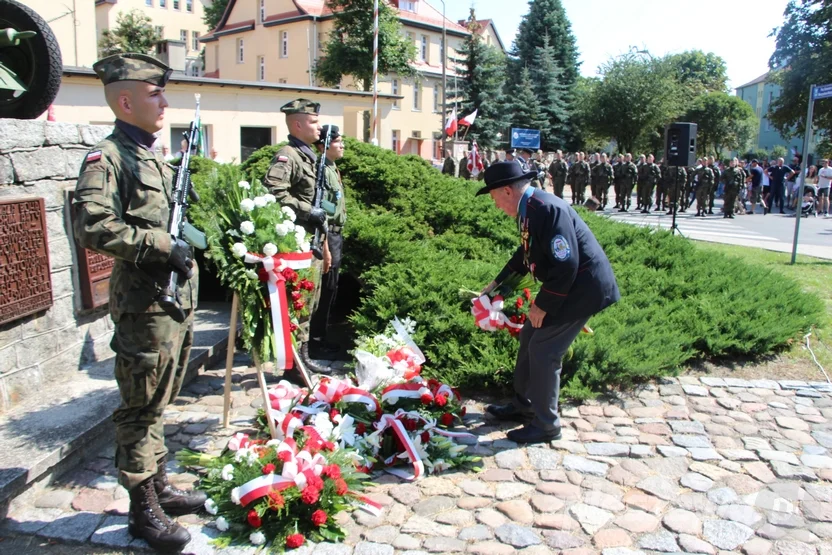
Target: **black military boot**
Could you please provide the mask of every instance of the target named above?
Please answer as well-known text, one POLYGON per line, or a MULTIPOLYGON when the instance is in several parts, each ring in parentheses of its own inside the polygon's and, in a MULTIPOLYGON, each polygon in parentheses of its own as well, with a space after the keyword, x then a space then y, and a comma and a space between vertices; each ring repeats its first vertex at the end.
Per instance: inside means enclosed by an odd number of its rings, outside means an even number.
POLYGON ((157 473, 153 478, 155 489, 160 507, 168 514, 173 515, 183 515, 198 512, 207 500, 207 496, 204 492, 196 490, 186 491, 178 489, 169 482, 166 472, 166 467, 167 457, 163 457, 157 464, 157 473))
POLYGON ((302 362, 308 372, 319 374, 323 374, 327 375, 332 373, 330 367, 325 367, 318 364, 310 357, 308 342, 304 342, 301 347, 299 354, 302 362))
POLYGON ((168 517, 159 505, 154 481, 154 477, 150 477, 129 491, 130 503, 128 518, 128 531, 133 537, 143 539, 152 547, 158 551, 179 552, 190 542, 191 537, 187 530, 176 522, 168 517))

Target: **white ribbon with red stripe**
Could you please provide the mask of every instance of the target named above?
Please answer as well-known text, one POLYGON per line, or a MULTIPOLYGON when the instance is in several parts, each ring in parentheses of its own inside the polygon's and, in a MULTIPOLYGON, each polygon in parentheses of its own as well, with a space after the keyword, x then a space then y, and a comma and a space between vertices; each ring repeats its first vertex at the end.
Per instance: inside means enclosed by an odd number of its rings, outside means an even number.
POLYGON ((413 443, 400 419, 407 414, 400 409, 393 415, 389 414, 384 414, 379 421, 373 424, 379 433, 383 432, 386 428, 391 427, 405 449, 405 452, 413 467, 413 473, 394 468, 386 469, 387 472, 407 480, 416 480, 424 474, 424 465, 413 443))
POLYGON ((311 267, 312 255, 311 251, 300 253, 280 253, 270 257, 251 253, 246 253, 243 260, 248 263, 261 263, 267 274, 273 329, 275 337, 275 363, 277 368, 288 369, 293 367, 292 340, 290 329, 288 302, 285 286, 285 279, 282 274, 283 269, 290 268, 294 270, 311 267))
POLYGON ((252 502, 267 495, 273 491, 281 491, 292 486, 296 486, 301 490, 306 487, 309 479, 313 476, 320 476, 326 463, 325 459, 320 453, 313 455, 307 451, 297 452, 297 444, 293 439, 288 438, 276 447, 276 453, 287 452, 291 455, 291 459, 283 463, 283 467, 280 475, 270 474, 253 479, 240 487, 239 492, 241 505, 245 507, 252 502))
POLYGON ((382 392, 382 402, 394 405, 402 398, 414 398, 419 399, 424 394, 429 394, 433 399, 433 395, 428 387, 421 383, 414 381, 409 383, 395 384, 386 387, 382 392))
POLYGON ((486 331, 494 331, 508 327, 519 330, 523 328, 523 324, 514 323, 502 312, 504 305, 504 301, 502 297, 498 295, 491 299, 486 295, 482 295, 472 301, 472 313, 475 317, 476 325, 480 328, 486 331))
POLYGON ((269 396, 272 408, 284 412, 290 410, 297 400, 305 395, 305 389, 301 389, 285 380, 281 380, 277 385, 268 391, 269 396))

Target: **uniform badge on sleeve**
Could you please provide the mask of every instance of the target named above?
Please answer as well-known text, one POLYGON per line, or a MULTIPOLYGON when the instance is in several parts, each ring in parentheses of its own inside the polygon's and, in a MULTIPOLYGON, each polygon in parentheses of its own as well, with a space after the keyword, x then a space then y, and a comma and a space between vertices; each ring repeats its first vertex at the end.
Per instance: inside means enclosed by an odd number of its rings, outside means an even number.
POLYGON ((553 256, 560 261, 565 261, 570 257, 571 249, 566 239, 561 235, 556 235, 553 239, 551 245, 553 256))
POLYGON ((288 162, 288 160, 289 160, 287 156, 283 156, 281 155, 277 157, 277 162, 279 163, 288 162))
POLYGON ((86 162, 92 162, 97 161, 101 159, 102 153, 100 150, 96 150, 98 151, 93 151, 88 153, 86 157, 86 162))

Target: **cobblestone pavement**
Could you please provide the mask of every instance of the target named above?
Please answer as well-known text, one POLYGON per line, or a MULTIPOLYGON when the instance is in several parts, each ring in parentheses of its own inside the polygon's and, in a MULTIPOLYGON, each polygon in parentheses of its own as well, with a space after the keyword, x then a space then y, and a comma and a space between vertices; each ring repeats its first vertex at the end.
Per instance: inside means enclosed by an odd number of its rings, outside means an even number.
MULTIPOLYGON (((484 457, 484 472, 452 472, 408 484, 388 475, 380 475, 371 496, 385 507, 379 518, 361 511, 338 516, 349 534, 345 544, 306 545, 295 553, 373 555, 461 552, 494 555, 520 552, 525 554, 616 555, 679 552, 710 554, 832 555, 832 387, 819 383, 686 377, 669 379, 610 400, 563 408, 564 438, 551 444, 519 448, 503 435, 510 427, 484 418, 482 403, 468 400, 467 424, 480 440, 470 448, 484 457)), ((53 549, 35 550, 38 540, 65 545, 68 552, 78 549, 73 544, 87 545, 96 553, 143 552, 146 546, 126 535, 127 493, 116 484, 109 449, 48 488, 30 492, 14 501, 1 532, 9 537, 0 543, 0 549, 31 539, 27 553, 61 553, 53 549)), ((249 427, 260 401, 254 372, 242 369, 235 375, 232 430, 220 428, 222 406, 222 370, 209 371, 190 385, 166 415, 169 446, 218 451, 233 432, 249 427)), ((217 533, 206 518, 190 516, 181 518, 194 538, 185 553, 214 553, 209 542, 217 533)), ((176 483, 190 486, 197 479, 173 462, 169 464, 176 483)), ((253 548, 232 548, 221 553, 252 553, 253 548)))

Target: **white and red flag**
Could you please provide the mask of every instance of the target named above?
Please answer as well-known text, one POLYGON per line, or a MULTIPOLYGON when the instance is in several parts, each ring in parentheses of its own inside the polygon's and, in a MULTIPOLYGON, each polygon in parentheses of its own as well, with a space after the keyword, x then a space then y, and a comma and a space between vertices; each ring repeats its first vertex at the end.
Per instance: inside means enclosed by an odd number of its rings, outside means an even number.
POLYGON ((445 125, 445 132, 448 137, 455 134, 457 130, 458 126, 456 115, 456 109, 454 108, 452 112, 448 118, 445 125))
POLYGON ((476 177, 484 168, 478 149, 476 141, 472 141, 472 147, 468 157, 467 167, 472 177, 476 177))
POLYGON ((477 115, 478 109, 475 109, 472 113, 459 120, 460 125, 468 126, 472 126, 475 120, 477 115))

